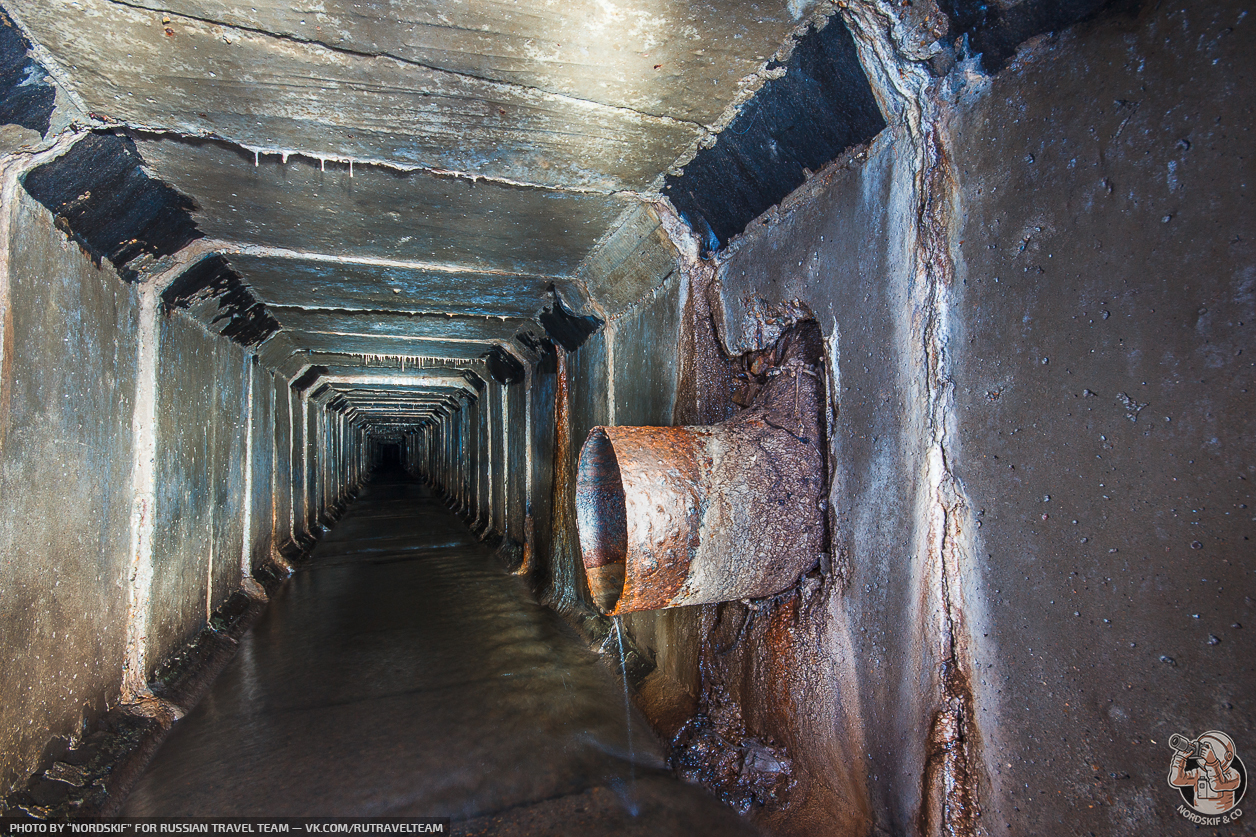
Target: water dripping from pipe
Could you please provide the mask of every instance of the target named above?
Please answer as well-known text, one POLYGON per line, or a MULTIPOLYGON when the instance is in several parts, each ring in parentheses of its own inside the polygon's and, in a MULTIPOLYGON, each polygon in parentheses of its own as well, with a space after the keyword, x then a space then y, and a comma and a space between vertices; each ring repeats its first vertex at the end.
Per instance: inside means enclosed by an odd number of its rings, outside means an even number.
POLYGON ((625 653, 621 625, 621 616, 613 616, 613 621, 618 647, 625 708, 625 722, 630 771, 628 792, 623 800, 628 811, 633 817, 637 816, 639 808, 636 802, 636 792, 635 765, 636 759, 632 736, 631 713, 631 701, 630 697, 625 653))

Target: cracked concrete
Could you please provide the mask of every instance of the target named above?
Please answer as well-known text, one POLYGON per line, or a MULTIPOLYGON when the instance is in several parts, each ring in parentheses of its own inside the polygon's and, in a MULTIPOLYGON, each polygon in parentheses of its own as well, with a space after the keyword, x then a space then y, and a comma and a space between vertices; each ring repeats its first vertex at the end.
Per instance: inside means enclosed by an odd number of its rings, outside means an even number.
POLYGON ((704 127, 696 122, 675 118, 665 114, 650 113, 626 107, 569 95, 554 91, 427 64, 387 51, 372 52, 356 50, 315 38, 310 38, 288 33, 277 33, 236 23, 228 23, 222 20, 177 13, 175 18, 166 21, 164 13, 170 12, 169 7, 158 7, 137 3, 129 3, 124 0, 107 0, 112 3, 134 9, 163 14, 163 24, 174 23, 179 20, 187 20, 231 30, 284 40, 306 45, 318 45, 333 51, 361 58, 386 58, 434 73, 444 73, 494 85, 524 94, 541 93, 589 106, 616 110, 666 123, 676 123, 700 130, 704 127))
POLYGON ((667 118, 706 124, 722 105, 683 89, 686 81, 746 77, 775 52, 798 18, 797 9, 767 8, 754 12, 732 4, 690 4, 636 9, 615 4, 587 4, 569 18, 549 11, 516 8, 506 2, 460 8, 431 3, 415 5, 386 27, 349 5, 326 4, 313 14, 277 5, 259 5, 247 10, 211 3, 172 3, 164 11, 192 16, 211 16, 227 25, 258 28, 288 37, 369 54, 386 54, 434 68, 667 118))
POLYGON ((85 0, 84 16, 66 17, 53 2, 24 2, 14 17, 59 60, 53 75, 82 99, 90 111, 119 124, 194 136, 222 136, 249 148, 291 150, 326 159, 372 159, 513 181, 608 190, 643 188, 694 134, 694 127, 442 71, 429 71, 383 56, 352 54, 326 47, 184 20, 161 24, 162 15, 102 0, 85 0), (242 82, 250 85, 254 104, 248 117, 231 113, 242 82), (218 78, 226 68, 239 68, 239 76, 218 78), (129 54, 132 58, 119 66, 114 59, 129 54), (151 64, 133 57, 151 55, 151 64))

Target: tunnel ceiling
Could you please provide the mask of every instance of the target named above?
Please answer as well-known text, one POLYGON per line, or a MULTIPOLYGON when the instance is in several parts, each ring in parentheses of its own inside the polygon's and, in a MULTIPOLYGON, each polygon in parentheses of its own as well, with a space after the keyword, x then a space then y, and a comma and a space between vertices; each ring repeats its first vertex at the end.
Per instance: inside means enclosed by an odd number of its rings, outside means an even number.
MULTIPOLYGON (((170 303, 191 309, 226 336, 263 349, 263 360, 295 377, 311 366, 343 367, 375 358, 445 359, 506 383, 515 380, 547 335, 570 350, 598 325, 598 315, 641 295, 637 288, 588 269, 599 243, 621 262, 640 240, 661 234, 648 206, 699 148, 710 144, 740 103, 768 79, 806 25, 808 2, 627 2, 321 3, 304 10, 260 0, 246 5, 205 0, 172 0, 161 5, 111 0, 17 0, 4 5, 35 46, 32 55, 97 127, 127 138, 108 153, 143 162, 133 173, 110 175, 120 183, 148 179, 175 196, 150 215, 179 229, 179 247, 195 239, 220 263, 170 303), (249 323, 221 325, 246 311, 249 323), (230 317, 221 312, 227 292, 232 294, 230 317)), ((84 215, 71 225, 79 239, 93 201, 101 219, 120 210, 105 197, 83 198, 74 172, 64 170, 41 198, 57 215, 84 215)), ((173 247, 130 253, 126 236, 92 246, 122 269, 136 256, 160 257, 173 247)), ((394 391, 376 388, 346 403, 384 405, 397 401, 394 391)), ((867 109, 870 97, 861 74, 854 95, 867 109)), ((343 375, 337 390, 352 395, 356 385, 343 375)), ((848 35, 841 42, 847 64, 854 59, 848 35)))

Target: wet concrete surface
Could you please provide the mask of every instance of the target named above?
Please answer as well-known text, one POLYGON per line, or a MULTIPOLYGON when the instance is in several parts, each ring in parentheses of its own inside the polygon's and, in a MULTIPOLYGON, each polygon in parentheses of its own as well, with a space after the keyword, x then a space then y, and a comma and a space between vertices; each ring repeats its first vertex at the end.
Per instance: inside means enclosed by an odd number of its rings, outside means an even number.
POLYGON ((326 536, 241 642, 240 651, 193 713, 178 723, 125 804, 124 815, 448 815, 465 834, 752 834, 752 829, 712 797, 666 772, 660 748, 640 716, 632 718, 630 742, 621 682, 553 612, 543 607, 430 491, 393 471, 379 474, 333 531, 326 536))

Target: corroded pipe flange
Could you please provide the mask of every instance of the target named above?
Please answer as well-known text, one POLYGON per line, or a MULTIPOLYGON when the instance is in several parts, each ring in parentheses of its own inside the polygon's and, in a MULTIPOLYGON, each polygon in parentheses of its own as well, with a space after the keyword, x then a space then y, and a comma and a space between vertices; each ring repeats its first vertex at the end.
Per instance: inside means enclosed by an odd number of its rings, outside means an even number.
POLYGON ((779 407, 751 409, 724 423, 709 427, 594 427, 581 450, 576 493, 577 519, 582 556, 591 593, 599 609, 611 614, 774 595, 788 588, 816 564, 825 547, 823 507, 824 469, 814 412, 815 380, 806 381, 806 404, 798 405, 803 382, 792 378, 812 374, 803 363, 784 366, 772 389, 794 394, 795 409, 782 411, 779 407))

